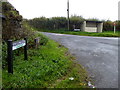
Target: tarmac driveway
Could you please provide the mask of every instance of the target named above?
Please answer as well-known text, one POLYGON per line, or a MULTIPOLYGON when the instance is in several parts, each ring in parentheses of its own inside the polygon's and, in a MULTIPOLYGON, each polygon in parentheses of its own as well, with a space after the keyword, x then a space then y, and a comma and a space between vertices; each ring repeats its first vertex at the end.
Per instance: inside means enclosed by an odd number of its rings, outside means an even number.
POLYGON ((73 35, 59 34, 51 33, 41 32, 44 34, 54 40, 58 42, 68 48, 71 54, 73 54, 77 59, 76 61, 81 64, 83 65, 83 66, 88 72, 90 76, 94 81, 96 87, 99 88, 118 88, 118 38, 113 38, 101 37, 97 37, 81 36, 73 35))

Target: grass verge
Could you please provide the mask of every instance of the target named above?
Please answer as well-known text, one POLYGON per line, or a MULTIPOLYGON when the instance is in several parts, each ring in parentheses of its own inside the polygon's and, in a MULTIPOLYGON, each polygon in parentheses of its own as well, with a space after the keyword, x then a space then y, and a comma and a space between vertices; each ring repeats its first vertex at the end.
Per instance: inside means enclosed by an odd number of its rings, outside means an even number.
POLYGON ((47 38, 45 38, 49 40, 48 41, 46 44, 47 45, 40 45, 38 49, 34 49, 34 48, 28 50, 28 54, 29 58, 27 62, 26 60, 25 62, 23 54, 21 54, 17 56, 14 57, 14 72, 13 74, 9 74, 7 71, 7 67, 2 70, 2 87, 5 88, 88 88, 86 79, 87 80, 88 79, 87 72, 79 65, 73 62, 75 61, 73 61, 75 58, 73 56, 68 53, 68 48, 67 50, 64 46, 60 45, 54 41, 47 38), (74 78, 74 80, 69 80, 70 76, 74 78))
MULTIPOLYGON (((59 30, 38 30, 38 31, 42 31, 42 32, 61 33, 61 34, 82 35, 82 36, 97 36, 97 37, 120 37, 120 34, 119 33, 120 33, 120 31, 116 31, 116 33, 114 33, 113 31, 105 31, 101 33, 96 33, 96 32, 68 31, 63 29, 59 29, 59 30)), ((37 30, 37 29, 36 29, 37 30)))

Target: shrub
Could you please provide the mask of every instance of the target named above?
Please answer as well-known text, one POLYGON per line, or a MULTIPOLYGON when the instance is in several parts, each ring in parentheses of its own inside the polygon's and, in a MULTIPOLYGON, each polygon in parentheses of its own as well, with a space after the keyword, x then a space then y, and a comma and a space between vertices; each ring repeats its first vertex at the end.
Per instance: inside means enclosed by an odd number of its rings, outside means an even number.
POLYGON ((40 45, 46 45, 48 41, 48 38, 41 34, 40 39, 40 45))
POLYGON ((7 44, 4 40, 3 42, 2 47, 2 66, 4 69, 7 64, 7 44))

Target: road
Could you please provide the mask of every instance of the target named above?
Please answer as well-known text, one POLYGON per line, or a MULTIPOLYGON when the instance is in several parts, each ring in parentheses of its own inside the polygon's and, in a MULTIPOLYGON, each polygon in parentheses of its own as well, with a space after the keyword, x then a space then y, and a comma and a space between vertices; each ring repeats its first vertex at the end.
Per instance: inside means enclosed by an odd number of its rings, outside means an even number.
POLYGON ((76 61, 84 67, 88 71, 89 75, 94 81, 96 87, 99 88, 118 88, 118 38, 114 38, 100 37, 94 37, 84 36, 72 35, 60 34, 41 32, 50 38, 58 42, 68 48, 71 54, 73 54, 77 59, 76 61))

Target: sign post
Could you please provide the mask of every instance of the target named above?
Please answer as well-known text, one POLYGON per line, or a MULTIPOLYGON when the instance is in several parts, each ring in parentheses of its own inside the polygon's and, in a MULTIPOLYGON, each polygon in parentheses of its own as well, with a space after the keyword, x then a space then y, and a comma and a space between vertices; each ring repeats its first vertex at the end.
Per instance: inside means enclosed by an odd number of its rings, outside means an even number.
POLYGON ((12 40, 8 40, 8 45, 7 43, 8 46, 7 51, 8 57, 7 55, 8 67, 8 73, 12 73, 13 75, 13 63, 12 54, 13 56, 12 49, 12 40))
POLYGON ((12 42, 12 40, 8 40, 7 47, 7 53, 8 57, 7 55, 8 67, 8 73, 12 73, 13 75, 13 50, 15 50, 19 48, 24 46, 24 60, 28 60, 27 51, 27 38, 24 38, 24 40, 16 41, 17 42, 12 42))
POLYGON ((116 31, 116 23, 114 21, 114 34, 116 31))

